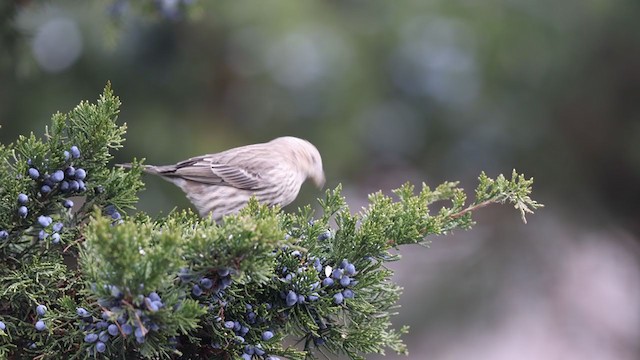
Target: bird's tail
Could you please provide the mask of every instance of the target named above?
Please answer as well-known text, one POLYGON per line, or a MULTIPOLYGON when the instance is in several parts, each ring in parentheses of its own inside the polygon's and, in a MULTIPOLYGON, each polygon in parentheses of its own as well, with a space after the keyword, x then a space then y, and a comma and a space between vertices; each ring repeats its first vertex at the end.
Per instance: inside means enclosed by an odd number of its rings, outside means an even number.
MULTIPOLYGON (((161 175, 169 170, 170 167, 165 166, 141 165, 143 172, 151 174, 159 174, 161 175)), ((124 163, 122 164, 116 164, 116 166, 126 169, 130 169, 134 166, 130 163, 124 163)))

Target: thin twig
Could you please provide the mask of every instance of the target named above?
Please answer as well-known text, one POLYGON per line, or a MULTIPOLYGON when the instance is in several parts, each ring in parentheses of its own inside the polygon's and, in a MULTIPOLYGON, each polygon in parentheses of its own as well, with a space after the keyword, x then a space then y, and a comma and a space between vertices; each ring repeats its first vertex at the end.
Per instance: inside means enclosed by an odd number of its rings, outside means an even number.
POLYGON ((483 207, 487 206, 496 202, 494 199, 490 199, 485 201, 478 204, 473 205, 466 208, 457 213, 450 215, 450 217, 455 219, 461 217, 467 213, 483 207))

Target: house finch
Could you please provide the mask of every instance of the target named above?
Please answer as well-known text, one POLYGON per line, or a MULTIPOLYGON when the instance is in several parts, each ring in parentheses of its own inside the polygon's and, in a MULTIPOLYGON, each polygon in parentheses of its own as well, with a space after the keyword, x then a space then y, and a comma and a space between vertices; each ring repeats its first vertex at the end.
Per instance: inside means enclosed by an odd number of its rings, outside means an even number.
MULTIPOLYGON (((181 188, 203 217, 209 215, 217 222, 225 215, 237 212, 247 204, 250 197, 255 196, 258 201, 265 204, 285 206, 296 198, 301 186, 306 179, 311 179, 320 189, 325 181, 321 157, 316 147, 306 140, 290 136, 277 138, 269 142, 238 147, 221 152, 192 158, 173 165, 160 166, 144 165, 145 172, 157 175, 181 188)), ((130 167, 130 164, 120 164, 124 167, 130 167)))

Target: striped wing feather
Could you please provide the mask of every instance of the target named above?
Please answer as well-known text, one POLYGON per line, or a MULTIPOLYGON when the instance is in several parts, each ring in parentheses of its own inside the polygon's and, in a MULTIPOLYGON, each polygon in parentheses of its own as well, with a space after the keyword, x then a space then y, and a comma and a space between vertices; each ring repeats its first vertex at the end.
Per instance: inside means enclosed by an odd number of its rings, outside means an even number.
POLYGON ((230 185, 239 189, 254 190, 264 187, 263 181, 261 181, 260 175, 251 173, 245 169, 237 167, 221 164, 212 163, 210 169, 216 176, 221 178, 225 182, 230 184, 230 185))
POLYGON ((177 177, 198 183, 211 185, 230 186, 240 189, 253 190, 259 189, 264 187, 264 182, 260 175, 251 172, 241 167, 232 165, 213 162, 211 158, 205 157, 200 157, 184 161, 168 168, 160 169, 160 174, 169 177, 177 177))

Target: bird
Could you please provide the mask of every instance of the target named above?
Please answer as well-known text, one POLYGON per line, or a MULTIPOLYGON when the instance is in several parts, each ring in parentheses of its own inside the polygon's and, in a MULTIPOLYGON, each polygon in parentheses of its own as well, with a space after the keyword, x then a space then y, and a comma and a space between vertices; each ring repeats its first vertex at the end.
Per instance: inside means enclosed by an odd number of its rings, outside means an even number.
MULTIPOLYGON (((241 146, 224 151, 195 157, 170 165, 157 166, 151 165, 143 165, 143 172, 157 175, 181 188, 202 217, 210 216, 214 221, 220 221, 224 216, 237 213, 246 205, 253 196, 261 203, 271 206, 286 206, 295 200, 303 183, 309 178, 320 189, 324 186, 325 178, 321 155, 315 146, 306 140, 291 136, 282 136, 268 142, 241 146)), ((117 164, 125 168, 131 168, 129 164, 117 164)))

